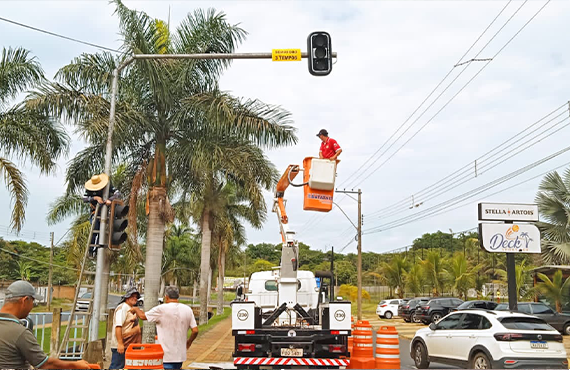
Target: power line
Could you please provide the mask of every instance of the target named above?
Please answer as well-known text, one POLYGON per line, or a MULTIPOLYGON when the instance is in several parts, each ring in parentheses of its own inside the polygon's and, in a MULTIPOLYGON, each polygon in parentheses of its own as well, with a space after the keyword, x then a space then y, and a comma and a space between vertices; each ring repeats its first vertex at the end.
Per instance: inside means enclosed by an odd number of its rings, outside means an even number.
MULTIPOLYGON (((420 198, 422 204, 458 187, 459 186, 487 172, 519 154, 525 151, 568 126, 568 117, 564 118, 533 137, 520 144, 522 147, 518 149, 513 153, 505 157, 503 156, 486 163, 487 161, 506 150, 505 144, 519 136, 530 128, 532 125, 501 144, 469 164, 454 172, 455 176, 450 175, 419 192, 414 194, 416 200, 420 198), (538 138, 562 123, 566 123, 563 126, 543 137, 538 138), (490 157, 479 162, 479 160, 497 149, 501 149, 490 157), (447 183, 441 185, 435 186, 445 181, 447 183), (421 197, 418 195, 424 193, 421 197), (423 190, 430 189, 426 191, 423 190)), ((388 218, 407 211, 410 208, 404 204, 398 207, 393 207, 388 211, 389 206, 382 210, 374 212, 373 215, 381 212, 386 213, 378 218, 388 218)), ((564 111, 542 125, 530 132, 532 134, 562 115, 568 113, 564 111)), ((533 125, 539 123, 543 118, 533 125)))
POLYGON ((570 146, 565 148, 542 159, 519 169, 488 183, 448 200, 420 212, 373 228, 363 233, 366 234, 370 234, 379 232, 397 227, 423 219, 438 212, 443 211, 449 207, 464 201, 503 183, 548 161, 570 150, 570 146))
MULTIPOLYGON (((569 103, 565 103, 560 106, 537 121, 527 127, 523 130, 493 148, 454 172, 431 185, 413 194, 413 196, 405 198, 399 201, 372 213, 367 215, 370 217, 380 213, 386 213, 393 210, 402 208, 403 203, 407 205, 411 197, 416 199, 421 195, 425 196, 438 188, 441 183, 451 181, 467 173, 474 173, 477 177, 477 166, 480 165, 491 158, 504 151, 506 145, 553 114, 562 109, 567 107, 569 103), (497 152, 486 159, 484 158, 493 153, 493 152, 497 152), (496 151, 502 148, 502 150, 496 151)), ((530 132, 531 134, 562 115, 567 113, 565 109, 564 111, 542 125, 530 132)), ((543 138, 538 141, 545 139, 543 138)))
POLYGON ((39 32, 60 38, 86 45, 104 50, 117 53, 121 53, 121 51, 114 49, 102 46, 70 37, 59 34, 28 25, 1 17, 0 16, 0 21, 2 21, 16 25, 39 32))
MULTIPOLYGON (((459 73, 432 102, 412 123, 405 131, 401 133, 391 145, 382 153, 376 158, 368 168, 370 168, 385 154, 407 133, 409 129, 417 123, 423 116, 439 99, 469 67, 472 64, 468 63, 459 73)), ((394 156, 404 146, 412 139, 444 109, 474 78, 473 78, 464 85, 456 95, 455 95, 429 120, 407 141, 394 153, 384 163, 394 156)), ((525 0, 522 4, 503 25, 480 50, 475 56, 476 59, 522 8, 528 0, 525 0)), ((370 175, 382 167, 382 164, 362 180, 352 185, 354 187, 366 180, 370 175)), ((505 9, 509 5, 510 0, 497 16, 491 23, 484 32, 484 34, 505 9)), ((496 56, 489 59, 482 69, 474 76, 476 77, 496 56)), ((365 170, 353 179, 354 182, 367 171, 365 170)), ((455 64, 450 71, 445 77, 444 80, 450 75, 455 68, 455 64)), ((466 53, 456 64, 458 64, 474 45, 474 43, 466 53)), ((482 34, 477 40, 476 42, 481 38, 482 34)))

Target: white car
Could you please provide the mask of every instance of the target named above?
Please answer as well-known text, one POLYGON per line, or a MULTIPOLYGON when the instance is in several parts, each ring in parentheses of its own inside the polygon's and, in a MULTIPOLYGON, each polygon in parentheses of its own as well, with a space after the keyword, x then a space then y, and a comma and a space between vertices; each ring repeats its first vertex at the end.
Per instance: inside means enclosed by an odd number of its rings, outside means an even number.
POLYGON ((92 293, 90 292, 86 292, 81 295, 78 299, 77 303, 76 304, 76 311, 88 311, 90 303, 92 300, 92 293))
POLYGON ((410 354, 417 368, 424 369, 429 367, 430 362, 444 363, 471 369, 494 369, 534 368, 569 369, 562 335, 542 319, 532 316, 518 313, 482 310, 465 310, 451 313, 439 321, 417 331, 411 343, 410 354))
POLYGON ((398 305, 404 300, 400 299, 394 299, 390 300, 384 300, 379 303, 376 310, 376 314, 381 318, 391 319, 394 316, 398 314, 398 305))

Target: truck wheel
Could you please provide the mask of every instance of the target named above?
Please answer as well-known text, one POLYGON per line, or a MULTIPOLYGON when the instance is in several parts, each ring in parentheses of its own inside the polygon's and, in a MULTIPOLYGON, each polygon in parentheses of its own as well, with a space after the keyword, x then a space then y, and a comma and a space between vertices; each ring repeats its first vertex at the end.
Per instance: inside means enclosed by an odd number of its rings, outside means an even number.
POLYGON ((418 369, 426 369, 429 367, 429 363, 427 351, 426 347, 419 341, 418 341, 414 344, 413 351, 413 357, 415 365, 418 369))
POLYGON ((394 316, 393 315, 391 311, 386 311, 384 315, 384 316, 386 319, 390 319, 394 316))

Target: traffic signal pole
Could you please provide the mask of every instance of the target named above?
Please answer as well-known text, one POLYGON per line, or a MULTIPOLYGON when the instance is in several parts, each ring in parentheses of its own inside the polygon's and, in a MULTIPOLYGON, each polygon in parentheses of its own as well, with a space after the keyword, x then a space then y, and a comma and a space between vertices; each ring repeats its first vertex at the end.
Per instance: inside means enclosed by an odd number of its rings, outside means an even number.
MULTIPOLYGON (((113 72, 108 133, 106 147, 104 173, 111 177, 112 154, 113 150, 112 140, 115 122, 116 100, 120 72, 136 60, 167 60, 178 59, 201 60, 252 59, 272 59, 272 53, 203 53, 201 54, 136 54, 124 60, 113 72)), ((105 311, 108 293, 108 284, 103 284, 107 279, 103 278, 109 276, 110 265, 107 261, 105 247, 101 247, 97 252, 97 260, 94 287, 93 302, 93 312, 90 330, 89 341, 96 341, 98 338, 98 331, 101 313, 105 311)), ((108 219, 108 207, 104 203, 101 212, 99 244, 104 246, 107 242, 107 234, 106 234, 108 219)), ((103 199, 108 199, 110 187, 110 183, 104 188, 103 199)), ((309 53, 305 52, 300 54, 302 58, 309 58, 309 53)), ((337 53, 331 51, 331 58, 337 58, 337 53)))

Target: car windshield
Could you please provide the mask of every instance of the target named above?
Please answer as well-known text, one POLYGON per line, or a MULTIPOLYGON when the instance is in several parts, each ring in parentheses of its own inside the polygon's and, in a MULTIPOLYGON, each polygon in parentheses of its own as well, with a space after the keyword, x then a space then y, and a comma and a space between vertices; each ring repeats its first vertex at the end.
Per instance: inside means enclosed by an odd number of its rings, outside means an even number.
POLYGON ((551 331, 555 329, 544 321, 538 318, 530 317, 519 317, 505 317, 499 320, 504 327, 508 329, 530 330, 547 331, 551 331))
POLYGON ((378 305, 386 304, 386 302, 387 301, 383 300, 379 302, 378 305))
POLYGON ((91 298, 91 293, 89 292, 85 293, 80 297, 83 298, 91 298))

